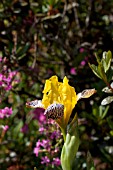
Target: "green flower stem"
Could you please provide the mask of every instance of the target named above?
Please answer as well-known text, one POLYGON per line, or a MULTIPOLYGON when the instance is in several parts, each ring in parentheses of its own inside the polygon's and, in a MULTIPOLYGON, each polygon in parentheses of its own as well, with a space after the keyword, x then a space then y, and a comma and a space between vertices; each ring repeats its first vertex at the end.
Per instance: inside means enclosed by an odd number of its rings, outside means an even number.
POLYGON ((64 143, 66 140, 66 129, 62 128, 61 129, 63 135, 64 143))
POLYGON ((80 142, 79 138, 78 125, 77 120, 77 116, 75 116, 71 123, 67 126, 69 126, 68 128, 67 135, 65 132, 64 137, 65 141, 62 149, 61 156, 61 165, 63 170, 72 170, 73 167, 74 169, 75 170, 76 168, 75 166, 74 168, 74 163, 76 158, 76 154, 78 150, 80 142))

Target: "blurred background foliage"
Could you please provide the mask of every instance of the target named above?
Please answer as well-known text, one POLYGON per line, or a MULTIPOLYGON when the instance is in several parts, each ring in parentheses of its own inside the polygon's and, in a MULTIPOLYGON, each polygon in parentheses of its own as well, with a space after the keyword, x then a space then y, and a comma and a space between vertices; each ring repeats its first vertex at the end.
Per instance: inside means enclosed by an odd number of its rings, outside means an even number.
MULTIPOLYGON (((113 169, 113 116, 112 111, 113 107, 112 103, 108 106, 101 106, 101 101, 106 95, 101 91, 104 86, 105 88, 105 83, 94 75, 88 64, 89 61, 92 65, 96 63, 95 52, 101 57, 103 51, 111 50, 113 53, 113 5, 112 0, 83 0, 79 1, 75 0, 24 0, 0 0, 0 55, 8 61, 5 63, 12 71, 16 69, 19 83, 15 84, 11 90, 7 92, 2 92, 3 96, 0 107, 2 108, 8 106, 13 108, 13 113, 10 118, 0 120, 1 124, 8 124, 9 128, 5 135, 4 135, 0 145, 0 169, 5 170, 21 169, 32 170, 35 166, 39 169, 48 169, 45 166, 40 164, 40 159, 34 155, 33 150, 38 139, 41 138, 39 131, 38 121, 31 117, 31 110, 25 107, 26 101, 29 101, 42 98, 42 92, 45 80, 51 76, 56 74, 61 81, 65 75, 69 78, 70 85, 74 86, 77 93, 87 88, 96 88, 97 92, 95 95, 88 99, 80 101, 76 106, 73 113, 77 111, 79 119, 79 127, 81 143, 77 156, 77 160, 76 164, 77 170, 86 170, 86 159, 87 151, 90 151, 94 161, 97 170, 105 169, 109 170, 113 169), (28 124, 28 132, 24 133, 20 130, 24 124, 28 124)), ((62 169, 59 167, 55 168, 49 167, 49 169, 62 169)))

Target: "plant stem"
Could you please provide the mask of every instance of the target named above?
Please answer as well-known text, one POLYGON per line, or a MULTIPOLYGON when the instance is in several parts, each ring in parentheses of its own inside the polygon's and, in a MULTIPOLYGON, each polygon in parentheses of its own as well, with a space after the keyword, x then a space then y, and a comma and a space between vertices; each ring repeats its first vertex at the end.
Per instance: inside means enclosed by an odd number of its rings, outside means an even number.
POLYGON ((64 143, 66 139, 66 129, 62 128, 61 129, 63 135, 64 143))

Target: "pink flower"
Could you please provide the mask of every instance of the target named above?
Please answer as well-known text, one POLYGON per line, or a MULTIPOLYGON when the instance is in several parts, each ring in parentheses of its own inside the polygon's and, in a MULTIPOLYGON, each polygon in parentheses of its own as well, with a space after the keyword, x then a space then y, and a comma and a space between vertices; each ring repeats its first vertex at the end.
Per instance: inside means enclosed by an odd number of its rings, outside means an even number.
POLYGON ((2 57, 0 55, 0 62, 2 62, 2 57))
POLYGON ((38 155, 40 148, 36 147, 35 147, 33 151, 33 152, 36 156, 37 158, 38 156, 38 155))
POLYGON ((9 72, 9 76, 8 74, 9 78, 13 79, 12 78, 17 74, 17 71, 13 71, 9 72))
POLYGON ((8 91, 12 89, 12 87, 13 86, 9 85, 4 88, 7 92, 8 91))
POLYGON ((79 51, 81 53, 85 52, 84 51, 84 48, 80 48, 79 51))
POLYGON ((44 127, 40 127, 39 130, 40 133, 44 133, 45 129, 44 127))
POLYGON ((41 108, 36 108, 33 113, 34 115, 34 119, 37 119, 38 120, 40 124, 45 124, 47 122, 46 117, 44 114, 45 109, 41 108))
POLYGON ((33 152, 36 156, 37 158, 38 156, 38 155, 41 145, 41 141, 39 139, 37 143, 36 142, 36 146, 33 151, 33 152))
POLYGON ((81 61, 80 65, 82 66, 86 65, 86 61, 84 60, 82 61, 81 61))
POLYGON ((70 70, 70 72, 72 75, 76 75, 76 70, 73 66, 70 70))
POLYGON ((7 126, 6 124, 4 127, 3 125, 3 130, 6 132, 9 128, 8 124, 7 126))
POLYGON ((41 160, 41 164, 46 164, 47 166, 49 162, 50 164, 50 159, 46 156, 45 156, 41 158, 42 162, 41 160))
POLYGON ((59 158, 57 157, 58 158, 53 158, 52 164, 56 166, 62 165, 61 164, 61 162, 59 158))
POLYGON ((2 81, 3 80, 3 76, 0 72, 0 81, 2 81))
POLYGON ((3 119, 5 117, 9 117, 12 113, 12 108, 5 107, 4 109, 0 109, 0 119, 3 119))
POLYGON ((56 137, 56 139, 60 137, 61 137, 61 135, 60 131, 55 131, 51 133, 50 137, 51 139, 55 139, 56 137))
POLYGON ((23 133, 28 133, 29 129, 27 124, 24 124, 24 125, 21 129, 20 131, 23 133))
POLYGON ((41 146, 46 149, 48 150, 49 149, 51 145, 50 144, 50 140, 46 139, 48 140, 43 139, 41 143, 41 146))

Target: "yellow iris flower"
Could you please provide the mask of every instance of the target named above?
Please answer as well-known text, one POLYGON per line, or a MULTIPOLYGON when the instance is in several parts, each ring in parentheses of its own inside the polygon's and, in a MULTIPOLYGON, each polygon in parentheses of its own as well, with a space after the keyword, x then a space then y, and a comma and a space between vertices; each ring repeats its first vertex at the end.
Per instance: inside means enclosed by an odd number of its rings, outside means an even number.
POLYGON ((59 125, 61 128, 65 129, 67 125, 71 114, 73 109, 75 106, 77 102, 77 96, 74 88, 72 87, 68 84, 68 80, 66 76, 65 78, 64 76, 63 83, 58 81, 58 77, 56 76, 52 76, 50 79, 46 80, 45 85, 43 92, 43 96, 42 103, 43 104, 45 109, 47 109, 47 107, 54 103, 60 104, 64 105, 64 113, 63 117, 62 117, 58 119, 56 119, 56 121, 59 125))

